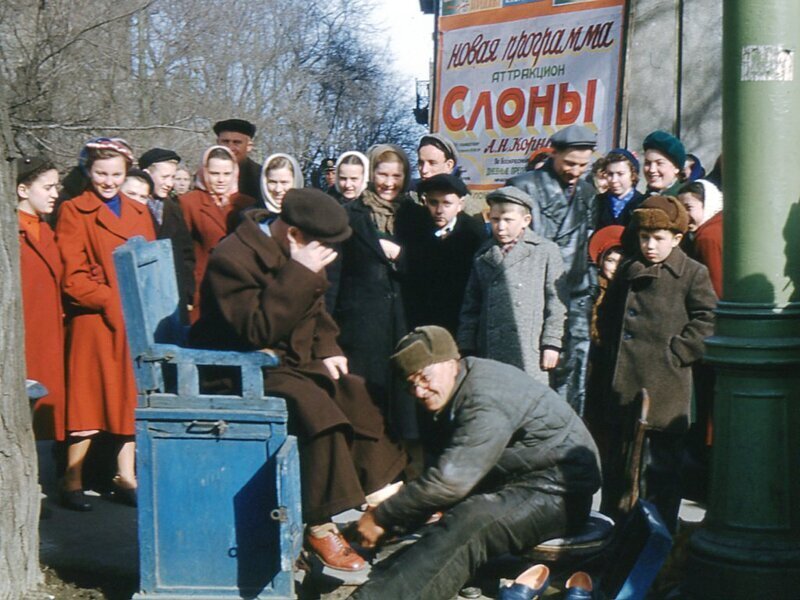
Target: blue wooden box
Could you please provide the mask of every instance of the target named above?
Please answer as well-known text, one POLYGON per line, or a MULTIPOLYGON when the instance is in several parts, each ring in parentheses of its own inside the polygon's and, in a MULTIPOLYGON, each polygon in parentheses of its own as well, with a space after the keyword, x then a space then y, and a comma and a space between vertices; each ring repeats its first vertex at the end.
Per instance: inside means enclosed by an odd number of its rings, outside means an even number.
POLYGON ((302 526, 298 455, 295 437, 287 435, 287 414, 284 399, 264 396, 262 368, 278 364, 271 354, 197 350, 182 347, 186 331, 179 321, 178 298, 170 240, 149 242, 137 237, 117 249, 114 256, 138 390, 136 417, 140 566, 140 591, 134 598, 151 599, 294 598, 293 566, 302 540, 302 526), (236 371, 240 392, 236 395, 210 394, 200 389, 200 366, 223 366, 236 371))

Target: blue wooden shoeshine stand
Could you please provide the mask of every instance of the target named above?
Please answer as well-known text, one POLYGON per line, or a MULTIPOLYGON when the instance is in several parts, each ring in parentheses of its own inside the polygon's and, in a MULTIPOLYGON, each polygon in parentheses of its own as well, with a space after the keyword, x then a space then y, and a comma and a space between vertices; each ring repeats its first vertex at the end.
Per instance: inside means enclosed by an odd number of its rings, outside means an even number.
POLYGON ((274 357, 265 353, 198 350, 182 347, 186 332, 179 320, 177 287, 170 240, 148 242, 136 237, 115 250, 114 257, 138 391, 136 418, 140 567, 140 590, 135 599, 192 600, 294 598, 293 566, 302 540, 302 527, 297 439, 287 434, 287 414, 284 399, 264 396, 262 368, 278 365, 274 357), (220 395, 201 393, 198 367, 204 365, 231 367, 237 375, 241 395, 220 395))

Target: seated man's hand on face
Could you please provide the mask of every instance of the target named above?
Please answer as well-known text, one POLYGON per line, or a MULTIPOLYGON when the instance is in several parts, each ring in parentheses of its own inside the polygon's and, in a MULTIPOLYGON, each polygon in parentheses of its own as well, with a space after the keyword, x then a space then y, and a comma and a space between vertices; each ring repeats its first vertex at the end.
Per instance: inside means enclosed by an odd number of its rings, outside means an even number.
POLYGON ((341 377, 339 376, 348 374, 348 362, 346 357, 342 356, 334 356, 323 359, 323 363, 329 372, 330 376, 334 379, 337 380, 341 377))
POLYGON ((367 510, 360 519, 357 524, 357 530, 361 538, 360 545, 366 548, 372 548, 376 547, 379 541, 385 535, 385 529, 379 525, 375 520, 373 510, 367 510))
POLYGON ((318 273, 335 260, 337 256, 337 252, 331 248, 322 244, 316 240, 305 243, 300 239, 296 238, 291 232, 287 234, 289 244, 290 257, 298 262, 313 272, 318 273))

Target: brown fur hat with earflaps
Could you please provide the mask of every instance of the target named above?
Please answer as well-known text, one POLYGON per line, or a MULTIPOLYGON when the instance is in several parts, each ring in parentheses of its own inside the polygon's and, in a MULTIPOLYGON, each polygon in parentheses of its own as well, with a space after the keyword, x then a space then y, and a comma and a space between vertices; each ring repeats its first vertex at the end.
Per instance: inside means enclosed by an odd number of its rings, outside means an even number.
POLYGON ((681 202, 675 196, 651 196, 641 203, 637 209, 633 211, 631 226, 636 229, 646 229, 650 230, 665 229, 676 233, 685 234, 688 229, 689 219, 687 211, 681 202))

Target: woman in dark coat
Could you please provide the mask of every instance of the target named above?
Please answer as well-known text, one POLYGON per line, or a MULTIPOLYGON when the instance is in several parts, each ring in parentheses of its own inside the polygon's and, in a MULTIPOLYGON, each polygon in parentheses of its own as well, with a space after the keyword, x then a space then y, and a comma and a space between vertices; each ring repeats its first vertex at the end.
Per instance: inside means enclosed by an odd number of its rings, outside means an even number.
POLYGON ((199 298, 200 288, 211 251, 238 223, 240 212, 256 203, 256 199, 238 192, 238 165, 232 152, 224 146, 212 146, 205 151, 197 177, 196 189, 180 197, 179 201, 187 227, 193 240, 196 263, 194 272, 195 290, 193 305, 189 317, 193 324, 200 316, 199 298))
POLYGON ((82 467, 92 436, 101 431, 113 434, 121 441, 117 462, 118 474, 113 480, 121 499, 135 505, 136 477, 134 467, 134 412, 137 392, 126 336, 118 285, 112 256, 113 250, 132 237, 142 236, 151 241, 156 238, 148 208, 119 192, 133 157, 126 143, 120 139, 97 138, 89 141, 81 154, 81 163, 90 181, 89 189, 61 206, 56 229, 57 241, 64 265, 63 290, 69 311, 67 354, 67 427, 70 436, 61 501, 69 508, 82 511, 91 508, 82 495, 82 467))
POLYGON ((408 332, 400 289, 402 250, 401 241, 396 237, 395 222, 402 211, 414 205, 406 193, 409 177, 409 164, 407 156, 399 147, 387 144, 374 146, 369 152, 370 184, 361 196, 346 205, 353 234, 342 246, 337 298, 333 315, 341 330, 339 342, 349 360, 351 372, 363 376, 373 397, 382 408, 393 433, 405 439, 418 438, 415 405, 402 384, 394 375, 389 359, 398 340, 408 332))

